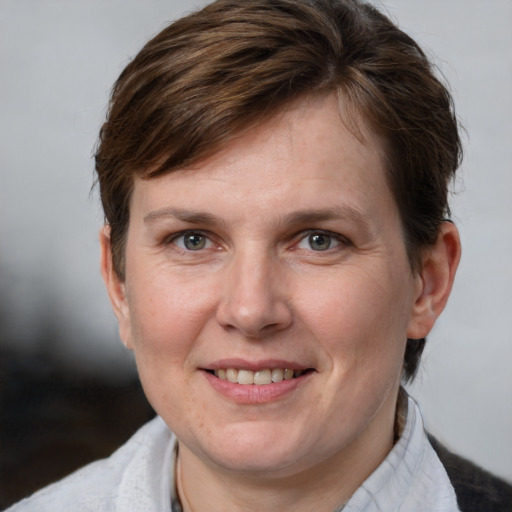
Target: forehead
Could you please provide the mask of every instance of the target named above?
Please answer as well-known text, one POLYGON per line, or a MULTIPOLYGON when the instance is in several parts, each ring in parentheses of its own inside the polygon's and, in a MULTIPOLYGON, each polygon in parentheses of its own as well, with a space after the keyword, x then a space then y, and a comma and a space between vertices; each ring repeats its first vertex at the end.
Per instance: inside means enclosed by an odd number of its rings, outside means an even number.
POLYGON ((244 132, 212 156, 185 168, 154 178, 136 180, 132 204, 141 207, 145 216, 159 208, 165 208, 177 203, 180 207, 206 201, 211 202, 217 208, 237 203, 237 207, 268 213, 270 208, 286 216, 286 208, 304 209, 317 207, 320 202, 334 206, 351 206, 365 215, 372 212, 376 198, 387 204, 391 196, 385 175, 383 142, 360 121, 357 126, 358 131, 351 130, 342 120, 337 96, 333 95, 302 99, 263 123, 244 132))

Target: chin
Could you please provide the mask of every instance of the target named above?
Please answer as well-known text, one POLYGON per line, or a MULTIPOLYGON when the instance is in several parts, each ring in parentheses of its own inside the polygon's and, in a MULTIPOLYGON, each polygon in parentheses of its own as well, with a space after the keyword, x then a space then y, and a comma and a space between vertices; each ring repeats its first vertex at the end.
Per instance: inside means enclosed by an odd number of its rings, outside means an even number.
POLYGON ((221 434, 217 437, 218 441, 214 442, 215 436, 211 436, 209 445, 198 448, 202 453, 195 453, 201 458, 208 458, 211 463, 225 471, 234 472, 256 477, 261 476, 288 476, 300 471, 305 468, 307 447, 311 444, 311 452, 316 452, 313 445, 305 439, 298 439, 296 435, 288 429, 280 428, 275 425, 257 425, 255 421, 248 424, 241 424, 231 425, 221 434))
POLYGON ((270 452, 256 451, 253 449, 249 448, 241 451, 236 451, 228 455, 224 453, 215 454, 211 459, 215 465, 225 471, 256 478, 263 477, 283 477, 290 476, 302 470, 303 463, 298 459, 296 451, 291 452, 270 452))

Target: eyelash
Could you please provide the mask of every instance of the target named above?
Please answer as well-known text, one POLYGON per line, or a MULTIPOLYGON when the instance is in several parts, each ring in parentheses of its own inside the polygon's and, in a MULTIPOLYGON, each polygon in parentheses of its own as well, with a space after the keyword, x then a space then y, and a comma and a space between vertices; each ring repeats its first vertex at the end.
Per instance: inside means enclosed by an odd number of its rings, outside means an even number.
POLYGON ((195 251, 186 247, 185 244, 185 237, 190 236, 194 236, 201 237, 205 242, 207 244, 215 245, 210 234, 199 230, 187 230, 177 233, 175 233, 171 236, 166 238, 163 242, 167 245, 172 243, 177 250, 183 253, 188 253, 199 252, 206 248, 212 248, 210 247, 201 247, 195 251), (177 240, 183 238, 183 246, 178 245, 177 240))
MULTIPOLYGON (((316 253, 328 252, 341 246, 351 246, 350 240, 340 234, 329 231, 316 229, 302 231, 293 237, 298 240, 293 246, 294 249, 300 249, 310 250, 316 253), (324 249, 320 249, 316 250, 311 247, 311 243, 309 243, 309 248, 305 248, 299 247, 300 244, 311 239, 312 236, 328 237, 328 246, 324 249), (337 244, 332 247, 333 241, 337 244)), ((186 230, 174 234, 164 240, 165 245, 172 244, 177 251, 188 254, 196 252, 202 252, 203 249, 211 249, 216 245, 212 238, 212 234, 199 230, 186 230), (201 237, 206 246, 200 247, 196 250, 192 249, 186 247, 185 237, 194 236, 201 237), (180 239, 184 239, 180 246, 176 241, 180 239)))
POLYGON ((330 231, 315 229, 311 229, 300 233, 300 238, 295 247, 300 249, 299 244, 305 241, 310 240, 311 237, 316 236, 321 236, 329 238, 329 245, 327 248, 318 250, 313 249, 310 244, 310 250, 317 253, 326 252, 338 248, 339 246, 346 247, 351 245, 351 242, 345 237, 339 234, 330 231), (333 241, 338 245, 331 247, 333 241))

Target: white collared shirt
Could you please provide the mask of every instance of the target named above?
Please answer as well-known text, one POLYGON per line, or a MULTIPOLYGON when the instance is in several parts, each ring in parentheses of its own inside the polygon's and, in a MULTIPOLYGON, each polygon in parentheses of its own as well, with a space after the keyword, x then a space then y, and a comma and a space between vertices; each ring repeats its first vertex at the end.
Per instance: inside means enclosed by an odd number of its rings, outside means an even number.
MULTIPOLYGON (((161 418, 157 417, 145 425, 125 444, 110 457, 93 463, 11 507, 6 512, 163 512, 181 512, 175 486, 174 470, 177 441, 161 418)), ((407 420, 402 436, 382 463, 357 490, 345 506, 336 510, 346 512, 459 512, 453 487, 442 464, 427 439, 419 409, 415 402, 409 397, 407 420)))
POLYGON ((358 489, 345 506, 342 512, 459 512, 455 492, 444 467, 429 442, 425 432, 419 408, 413 399, 409 397, 407 419, 402 435, 386 458, 358 489))

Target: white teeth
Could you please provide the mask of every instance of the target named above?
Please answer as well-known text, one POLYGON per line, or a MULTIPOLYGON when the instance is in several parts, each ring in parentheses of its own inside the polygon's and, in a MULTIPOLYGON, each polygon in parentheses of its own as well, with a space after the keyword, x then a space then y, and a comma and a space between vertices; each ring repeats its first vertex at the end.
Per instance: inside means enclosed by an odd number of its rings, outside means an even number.
POLYGON ((224 369, 217 369, 219 370, 215 370, 214 373, 217 377, 223 380, 225 380, 227 379, 226 374, 226 370, 224 369))
POLYGON ((255 383, 254 382, 254 373, 253 371, 245 370, 239 370, 238 373, 237 381, 239 384, 243 384, 247 385, 255 383))
POLYGON ((270 369, 264 369, 266 370, 259 371, 254 373, 254 384, 258 385, 262 385, 271 384, 272 380, 272 374, 270 369))
POLYGON ((237 382, 238 372, 237 370, 231 368, 226 370, 226 378, 229 382, 234 383, 236 383, 237 382))
POLYGON ((222 380, 226 380, 232 383, 236 383, 244 385, 266 385, 292 379, 295 377, 299 377, 306 371, 302 370, 282 369, 283 368, 265 369, 254 372, 250 370, 239 370, 232 368, 227 369, 218 369, 214 370, 214 375, 222 380))
POLYGON ((272 377, 272 382, 279 382, 283 380, 284 376, 284 370, 279 368, 272 370, 271 379, 272 377))
POLYGON ((284 372, 284 378, 285 380, 289 380, 293 378, 294 374, 294 371, 290 369, 285 369, 284 372))

